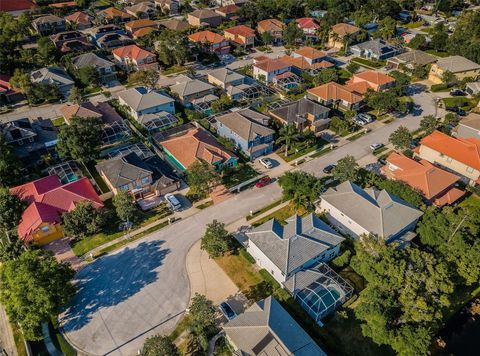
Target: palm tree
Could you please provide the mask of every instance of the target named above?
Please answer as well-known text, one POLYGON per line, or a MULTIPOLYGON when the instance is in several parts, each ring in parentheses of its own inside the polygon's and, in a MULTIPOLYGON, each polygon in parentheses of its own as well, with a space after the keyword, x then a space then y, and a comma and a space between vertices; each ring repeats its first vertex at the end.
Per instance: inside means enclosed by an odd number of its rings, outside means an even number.
POLYGON ((307 130, 302 133, 301 137, 303 140, 307 145, 311 145, 315 144, 317 138, 316 137, 315 133, 311 130, 307 130))
POLYGON ((290 124, 288 124, 280 129, 278 138, 275 143, 280 143, 284 142, 285 144, 285 157, 289 156, 288 155, 288 151, 289 147, 293 141, 298 141, 299 137, 300 139, 300 134, 294 125, 290 124))

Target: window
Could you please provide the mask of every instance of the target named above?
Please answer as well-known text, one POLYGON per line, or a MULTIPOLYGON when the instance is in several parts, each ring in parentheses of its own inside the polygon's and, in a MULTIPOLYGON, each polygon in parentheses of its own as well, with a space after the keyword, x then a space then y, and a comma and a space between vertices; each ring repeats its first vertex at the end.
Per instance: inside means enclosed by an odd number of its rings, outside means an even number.
POLYGON ((471 167, 467 167, 466 170, 467 172, 472 173, 473 173, 474 169, 471 167))
POLYGON ((124 191, 128 191, 129 189, 129 185, 128 184, 126 185, 120 186, 120 190, 124 191))
POLYGON ((449 163, 452 162, 452 158, 451 157, 447 157, 446 161, 449 163))
POLYGON ((141 179, 141 183, 144 184, 148 184, 149 182, 149 177, 145 177, 141 179))
POLYGON ((41 229, 41 231, 47 233, 45 232, 49 232, 49 226, 43 226, 41 229))

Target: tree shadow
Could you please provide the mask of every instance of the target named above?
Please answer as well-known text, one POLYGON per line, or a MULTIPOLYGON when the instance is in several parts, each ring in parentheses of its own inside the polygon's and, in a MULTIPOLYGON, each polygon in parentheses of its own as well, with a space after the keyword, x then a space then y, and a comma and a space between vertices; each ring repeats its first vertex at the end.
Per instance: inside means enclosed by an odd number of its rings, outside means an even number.
POLYGON ((99 309, 117 305, 139 292, 145 286, 157 280, 158 276, 157 268, 162 265, 164 258, 171 250, 160 248, 164 241, 154 241, 150 242, 144 242, 133 248, 126 248, 121 252, 103 257, 99 259, 82 269, 76 276, 77 293, 61 317, 60 322, 64 331, 69 332, 79 329, 86 325, 99 309))

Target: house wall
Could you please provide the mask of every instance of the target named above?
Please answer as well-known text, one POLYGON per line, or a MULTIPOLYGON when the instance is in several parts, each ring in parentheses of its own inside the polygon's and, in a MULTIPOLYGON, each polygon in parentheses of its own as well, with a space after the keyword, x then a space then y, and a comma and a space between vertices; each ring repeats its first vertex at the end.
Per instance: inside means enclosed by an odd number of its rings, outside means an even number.
POLYGON ((49 243, 60 238, 64 237, 64 232, 61 226, 57 224, 53 224, 43 223, 32 235, 34 243, 41 246, 49 243))
POLYGON ((181 102, 184 104, 190 104, 191 102, 192 101, 196 99, 201 98, 209 94, 213 94, 214 92, 214 88, 210 89, 195 93, 186 96, 180 97, 181 102))
MULTIPOLYGON (((436 84, 439 84, 443 82, 442 78, 444 71, 441 67, 438 66, 438 64, 432 64, 429 74, 428 79, 436 84)), ((473 79, 475 80, 480 77, 480 68, 475 70, 466 71, 462 72, 458 72, 454 73, 457 78, 457 79, 461 80, 468 77, 473 79)))
POLYGON ((348 235, 354 238, 358 238, 361 234, 369 234, 370 232, 354 221, 352 220, 345 214, 322 198, 320 205, 320 209, 326 212, 328 221, 339 230, 348 235))
POLYGON ((247 250, 254 258, 258 266, 267 270, 272 276, 276 281, 282 284, 286 281, 287 277, 283 273, 264 253, 249 239, 247 250))
POLYGON ((467 139, 468 138, 473 138, 480 139, 480 130, 479 130, 460 124, 457 129, 456 133, 456 137, 459 137, 467 139))

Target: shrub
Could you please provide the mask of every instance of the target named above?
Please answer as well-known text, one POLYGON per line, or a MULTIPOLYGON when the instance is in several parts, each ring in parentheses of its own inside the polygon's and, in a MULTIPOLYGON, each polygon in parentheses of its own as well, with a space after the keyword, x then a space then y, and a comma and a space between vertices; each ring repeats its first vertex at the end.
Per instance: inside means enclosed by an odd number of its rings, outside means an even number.
POLYGON ((240 249, 240 250, 239 254, 247 261, 252 264, 256 263, 255 262, 255 259, 244 249, 240 249))
POLYGON ((349 264, 351 256, 351 252, 350 250, 346 250, 344 253, 338 256, 334 259, 332 261, 332 265, 337 268, 339 269, 349 264))
POLYGON ((281 287, 280 285, 271 275, 266 269, 261 269, 259 272, 262 277, 266 283, 267 283, 275 290, 280 288, 281 287))

